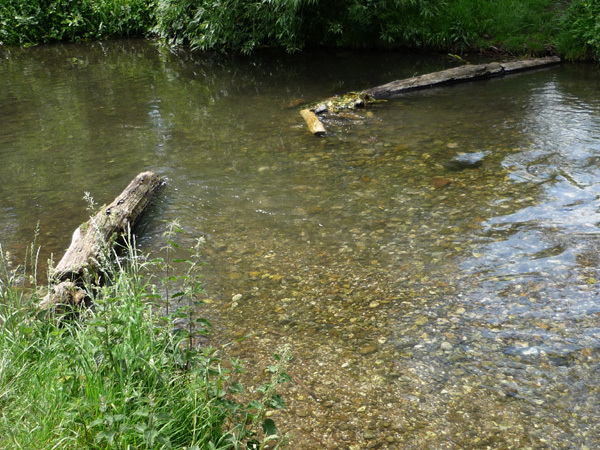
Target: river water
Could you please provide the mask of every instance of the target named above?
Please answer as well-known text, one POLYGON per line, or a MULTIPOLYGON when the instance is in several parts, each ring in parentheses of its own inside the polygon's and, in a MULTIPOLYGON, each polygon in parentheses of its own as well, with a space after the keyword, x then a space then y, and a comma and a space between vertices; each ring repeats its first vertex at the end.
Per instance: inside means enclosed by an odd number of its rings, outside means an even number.
POLYGON ((251 336, 228 347, 227 352, 246 361, 248 390, 265 381, 264 370, 281 344, 290 344, 293 357, 289 370, 295 381, 282 390, 289 408, 272 416, 281 430, 290 433, 290 448, 594 448, 600 445, 600 313, 599 282, 600 78, 596 67, 568 64, 529 73, 412 93, 395 100, 329 119, 326 138, 310 136, 293 101, 312 101, 455 65, 445 57, 389 53, 324 52, 291 56, 267 52, 248 57, 168 52, 144 40, 0 50, 0 243, 19 260, 40 224, 41 261, 65 251, 72 231, 88 217, 83 195, 87 190, 99 203, 108 203, 141 171, 154 170, 169 181, 137 229, 141 247, 150 254, 160 254, 165 222, 177 219, 184 230, 179 243, 191 246, 198 235, 206 238, 204 277, 206 303, 201 312, 214 323, 213 343, 220 344, 251 336), (484 156, 476 167, 464 167, 453 162, 463 154, 484 156))

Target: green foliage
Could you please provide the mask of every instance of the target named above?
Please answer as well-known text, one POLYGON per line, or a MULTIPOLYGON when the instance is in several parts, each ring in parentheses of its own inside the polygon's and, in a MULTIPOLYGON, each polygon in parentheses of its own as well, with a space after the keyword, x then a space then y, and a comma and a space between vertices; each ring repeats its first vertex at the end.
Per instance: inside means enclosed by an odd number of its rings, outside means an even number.
POLYGON ((248 52, 262 45, 282 47, 289 51, 297 51, 308 45, 364 46, 383 45, 398 43, 407 25, 421 18, 427 18, 435 13, 435 2, 428 0, 344 0, 340 1, 326 0, 265 0, 259 2, 244 0, 199 1, 191 0, 159 0, 157 7, 157 24, 154 32, 171 45, 187 43, 197 49, 232 49, 248 52))
MULTIPOLYGON (((245 404, 234 401, 233 396, 243 394, 243 388, 236 378, 242 367, 234 359, 227 370, 221 363, 223 354, 215 348, 198 348, 191 339, 195 330, 172 326, 180 311, 165 318, 157 314, 164 302, 156 294, 157 289, 141 275, 157 268, 157 262, 138 254, 133 243, 127 246, 128 258, 111 258, 115 265, 103 267, 104 275, 111 283, 99 289, 87 288, 93 293, 95 308, 84 311, 79 321, 55 320, 37 312, 35 305, 39 300, 35 296, 28 298, 16 284, 18 269, 12 268, 0 246, 0 428, 0 448, 193 448, 232 449, 254 444, 259 448, 267 442, 279 447, 282 441, 272 420, 265 418, 265 409, 285 407, 275 391, 277 386, 290 378, 283 372, 288 356, 276 357, 276 363, 271 369, 274 374, 261 390, 262 396, 245 404)), ((189 308, 199 293, 197 278, 199 245, 185 263, 189 269, 183 279, 184 296, 189 296, 184 312, 190 320, 196 313, 189 308)))
POLYGON ((287 0, 255 2, 246 0, 213 1, 177 0, 159 0, 155 32, 171 45, 189 43, 192 47, 202 49, 233 49, 248 52, 261 45, 282 47, 289 51, 295 51, 306 46, 316 45, 354 47, 396 47, 401 46, 439 49, 461 52, 475 47, 494 48, 516 52, 539 52, 545 50, 557 30, 557 13, 552 7, 556 0, 447 0, 443 1, 421 0, 287 0))
POLYGON ((585 59, 589 58, 600 59, 600 1, 596 0, 573 0, 568 9, 563 21, 563 31, 560 36, 558 42, 558 50, 569 58, 574 59, 585 59))
POLYGON ((188 44, 197 49, 230 49, 248 52, 264 44, 281 46, 291 51, 300 49, 304 44, 302 25, 304 25, 303 17, 306 7, 317 3, 317 0, 280 0, 255 2, 246 0, 218 0, 214 1, 178 0, 158 0, 156 16, 157 24, 155 30, 156 34, 172 45, 188 44))
POLYGON ((558 23, 557 13, 550 7, 557 2, 553 0, 506 0, 501 2, 493 0, 447 0, 440 5, 437 15, 430 22, 429 27, 424 29, 422 40, 425 45, 441 49, 450 49, 460 53, 473 48, 508 51, 515 53, 533 53, 546 51, 557 29, 558 23))
POLYGON ((311 46, 372 47, 399 47, 426 48, 459 53, 474 49, 502 51, 518 54, 546 53, 552 51, 556 44, 562 53, 574 58, 598 57, 600 45, 600 5, 598 0, 502 0, 246 0, 40 0, 7 0, 0 3, 0 44, 24 45, 60 41, 75 41, 137 35, 156 35, 169 46, 186 45, 202 50, 228 50, 249 52, 262 46, 280 47, 292 52, 311 46))
POLYGON ((6 0, 0 3, 0 44, 15 45, 26 45, 62 41, 74 41, 104 39, 121 36, 146 35, 153 24, 153 4, 151 0, 6 0))

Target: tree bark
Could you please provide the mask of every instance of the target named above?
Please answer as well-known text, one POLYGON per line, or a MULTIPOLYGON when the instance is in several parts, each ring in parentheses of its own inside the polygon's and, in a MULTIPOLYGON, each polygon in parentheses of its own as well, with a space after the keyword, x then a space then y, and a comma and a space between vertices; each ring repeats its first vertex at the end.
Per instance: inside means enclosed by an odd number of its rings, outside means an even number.
POLYGON ((70 246, 63 257, 50 275, 50 281, 53 286, 51 290, 41 302, 40 307, 47 309, 58 305, 73 306, 81 304, 87 295, 84 290, 84 282, 86 278, 100 282, 101 277, 99 275, 103 253, 107 247, 114 244, 115 239, 133 227, 158 190, 164 183, 154 172, 143 172, 136 176, 123 192, 109 205, 101 208, 99 212, 75 230, 70 246))

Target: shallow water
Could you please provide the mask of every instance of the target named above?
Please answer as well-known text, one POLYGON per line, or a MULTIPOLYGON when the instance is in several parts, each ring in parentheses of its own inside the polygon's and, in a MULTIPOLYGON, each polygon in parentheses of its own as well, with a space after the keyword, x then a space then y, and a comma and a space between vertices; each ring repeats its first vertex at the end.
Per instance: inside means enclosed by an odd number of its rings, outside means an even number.
POLYGON ((594 448, 600 441, 599 413, 600 315, 598 256, 600 129, 600 79, 594 67, 567 65, 508 77, 418 92, 328 121, 329 136, 321 139, 308 134, 296 108, 285 108, 293 100, 319 101, 327 97, 450 66, 444 57, 340 52, 291 56, 268 53, 246 57, 181 53, 171 54, 143 41, 0 50, 0 158, 0 243, 19 258, 40 221, 42 260, 63 253, 76 226, 87 218, 83 193, 88 190, 99 203, 110 202, 139 171, 155 170, 169 182, 137 230, 144 250, 159 254, 166 220, 178 219, 186 233, 181 236, 184 246, 200 235, 207 237, 205 275, 206 307, 203 313, 214 322, 216 343, 256 333, 229 350, 248 362, 248 384, 258 383, 279 344, 290 343, 294 358, 289 371, 296 381, 285 389, 288 411, 274 415, 278 425, 291 434, 291 448, 594 448), (484 156, 478 168, 458 168, 451 163, 457 155, 477 152, 484 156))

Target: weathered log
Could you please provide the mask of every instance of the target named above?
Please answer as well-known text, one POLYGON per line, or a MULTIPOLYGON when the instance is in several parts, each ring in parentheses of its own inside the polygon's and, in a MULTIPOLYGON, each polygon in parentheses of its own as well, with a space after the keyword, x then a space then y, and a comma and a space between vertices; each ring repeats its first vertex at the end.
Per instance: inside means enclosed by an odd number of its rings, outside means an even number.
POLYGON ((83 289, 85 279, 101 279, 97 275, 100 269, 103 252, 114 243, 114 236, 119 236, 132 228, 163 183, 162 179, 152 172, 143 172, 136 176, 123 192, 110 204, 101 208, 99 212, 75 230, 70 246, 63 257, 50 275, 50 282, 53 286, 39 306, 46 309, 60 304, 73 306, 81 303, 86 295, 83 289))
POLYGON ((465 65, 437 72, 422 75, 406 79, 394 81, 386 84, 365 90, 361 93, 370 96, 377 100, 382 99, 392 98, 404 93, 415 90, 429 88, 437 86, 501 76, 507 73, 511 73, 543 67, 559 63, 561 58, 554 56, 543 58, 533 59, 503 63, 499 63, 495 62, 486 64, 472 65, 465 65))
POLYGON ((504 69, 505 74, 511 73, 534 69, 560 63, 561 59, 557 56, 551 56, 549 57, 516 61, 501 63, 504 69))
POLYGON ((326 130, 323 124, 317 116, 312 110, 308 109, 304 109, 299 112, 305 121, 309 129, 314 135, 321 136, 325 134, 326 130))
POLYGON ((89 297, 88 293, 82 288, 78 286, 72 281, 63 281, 51 287, 50 291, 43 299, 38 306, 43 310, 54 309, 54 312, 60 315, 64 314, 77 307, 85 305, 86 301, 89 297))
POLYGON ((323 112, 334 113, 341 110, 367 106, 370 102, 396 97, 407 92, 455 83, 484 79, 522 71, 545 67, 560 63, 561 59, 555 55, 550 57, 523 60, 503 63, 494 62, 476 65, 466 65, 406 79, 394 81, 386 84, 365 90, 359 93, 352 93, 341 97, 337 96, 326 100, 309 109, 301 109, 301 114, 313 134, 322 136, 326 132, 325 127, 314 112, 323 112))

